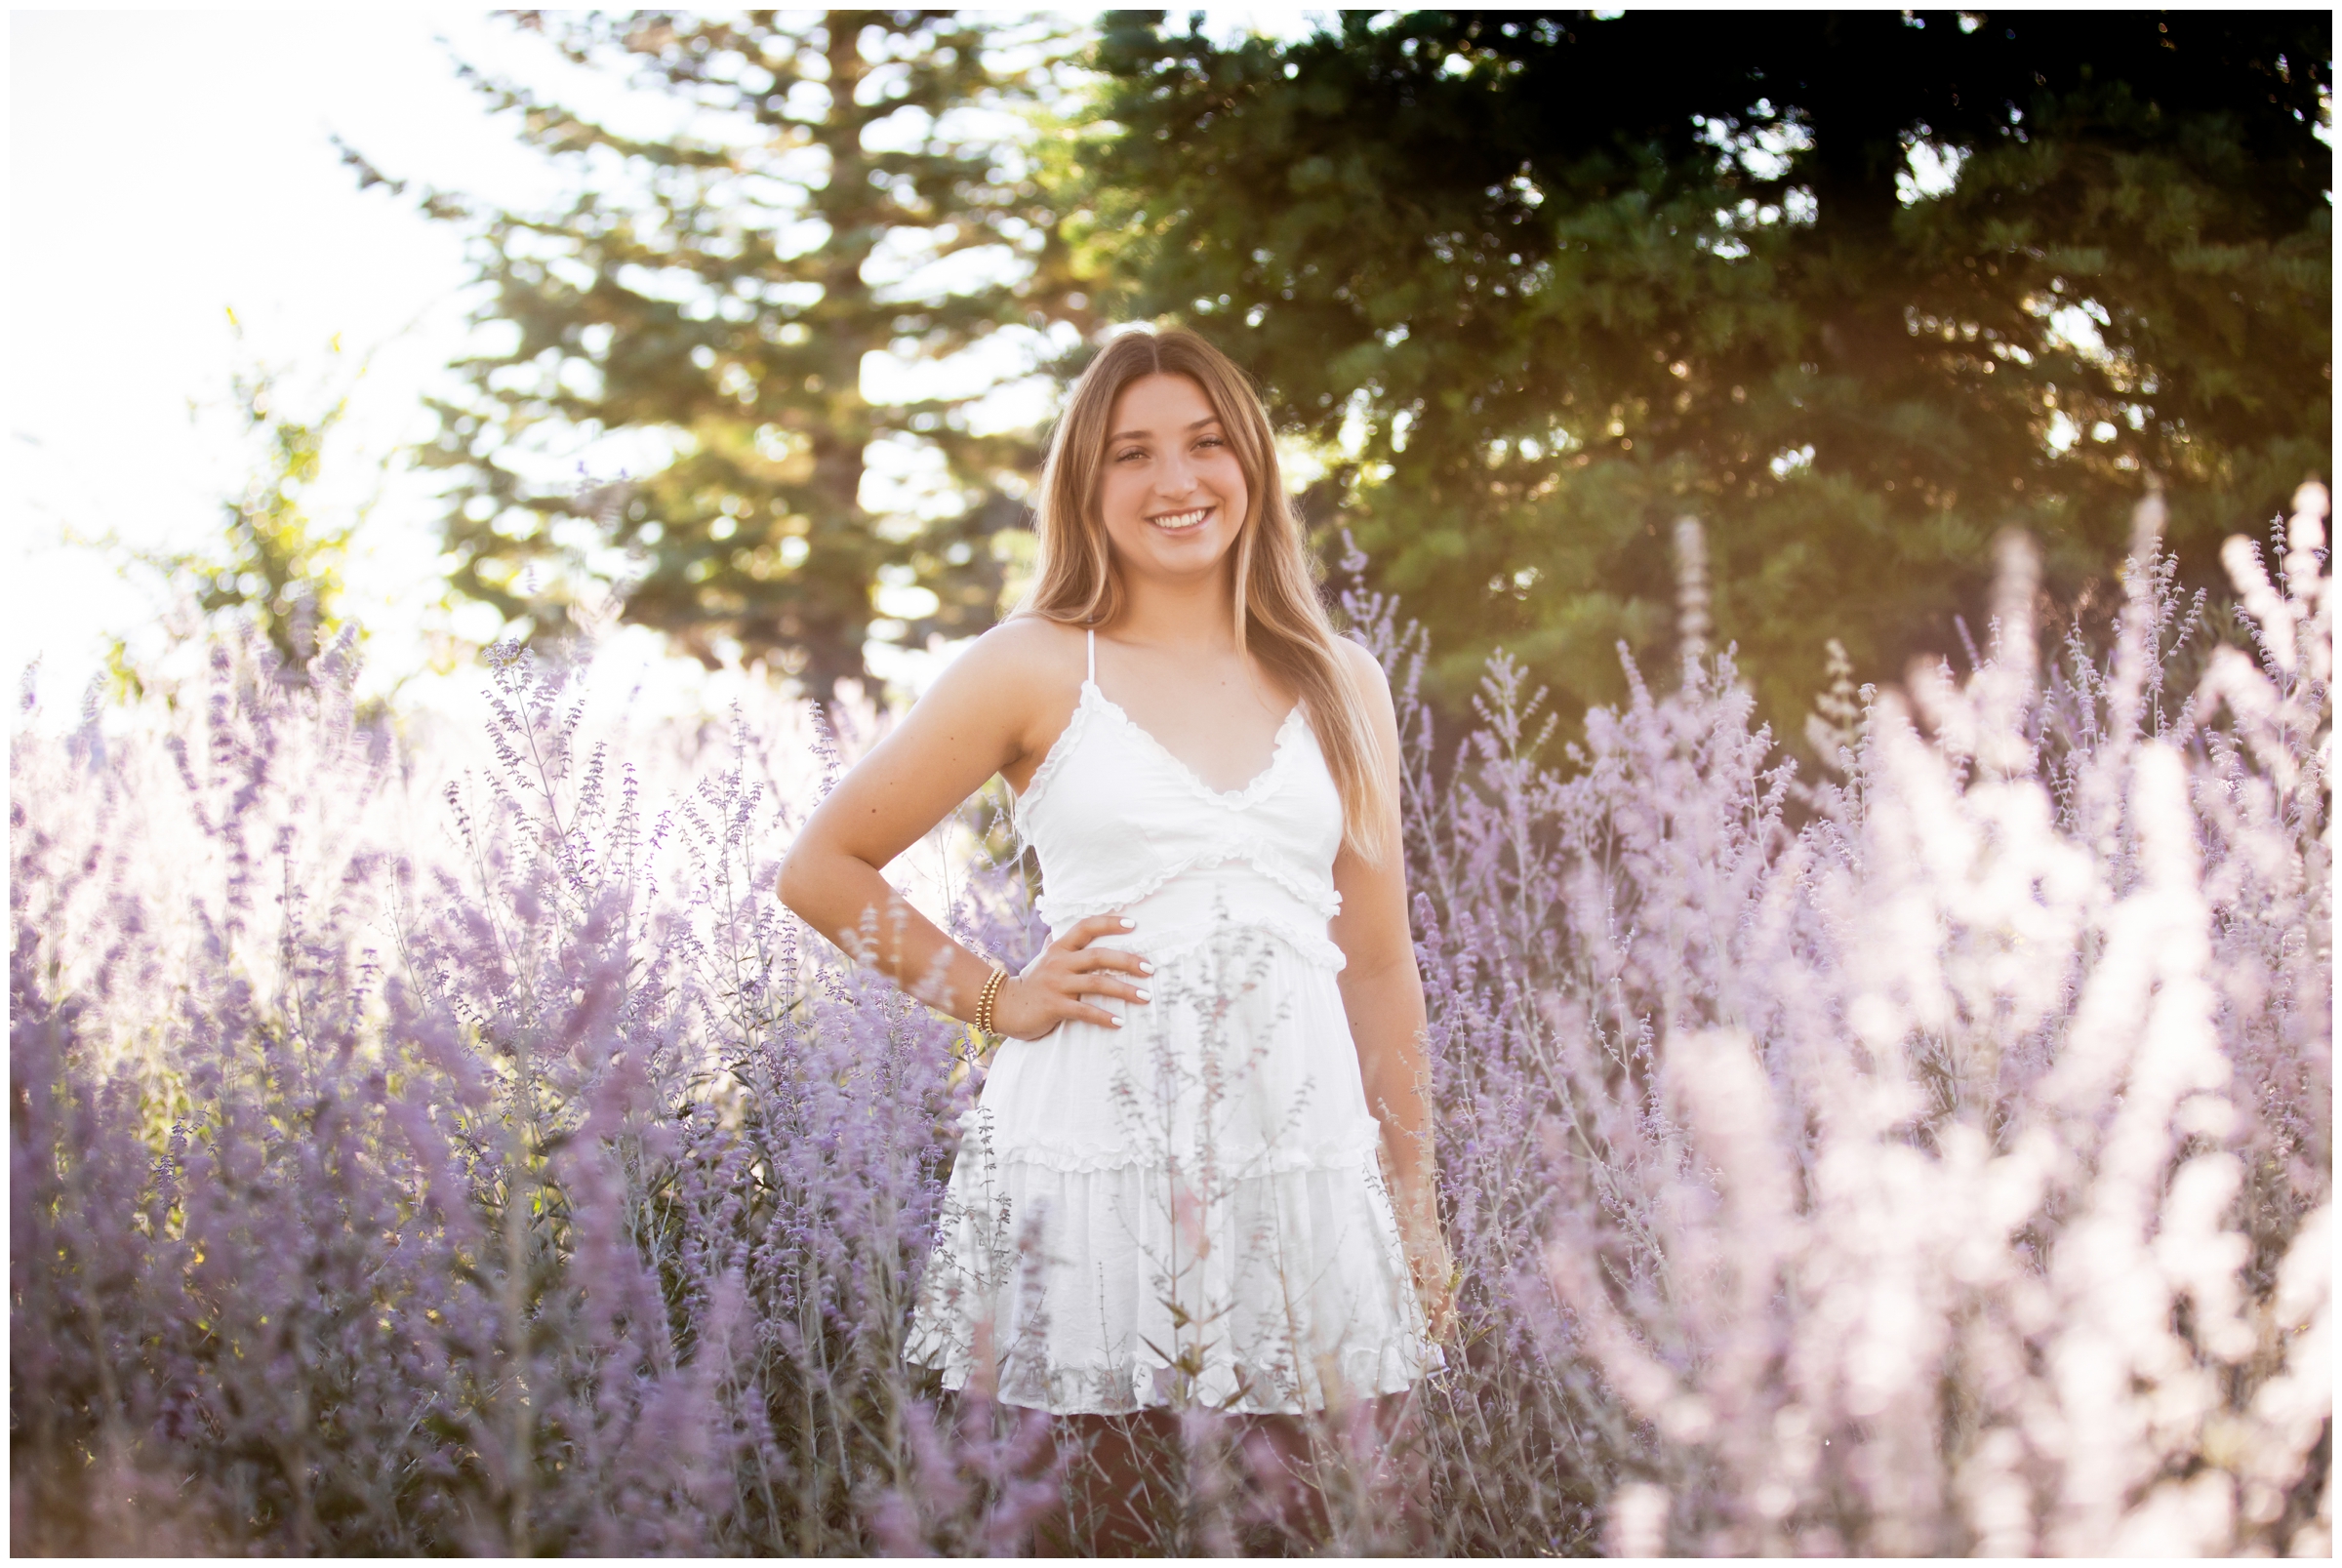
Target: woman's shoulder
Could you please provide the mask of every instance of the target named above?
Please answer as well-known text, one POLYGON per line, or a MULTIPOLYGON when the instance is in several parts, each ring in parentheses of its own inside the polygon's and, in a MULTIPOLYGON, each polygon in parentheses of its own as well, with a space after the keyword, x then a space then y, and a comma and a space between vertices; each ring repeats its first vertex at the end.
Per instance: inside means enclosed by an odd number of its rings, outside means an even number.
POLYGON ((1371 651, 1361 643, 1347 635, 1338 635, 1333 639, 1340 664, 1358 692, 1370 702, 1379 697, 1387 704, 1390 698, 1389 675, 1371 651))
POLYGON ((967 664, 975 672, 992 676, 1043 681, 1069 672, 1077 684, 1086 668, 1083 630, 1028 613, 1013 616, 979 635, 954 663, 967 664))
POLYGON ((1049 701, 1054 694, 1077 692, 1086 668, 1082 629, 1028 614, 1011 617, 978 636, 956 657, 936 685, 958 694, 979 693, 994 699, 1049 701))

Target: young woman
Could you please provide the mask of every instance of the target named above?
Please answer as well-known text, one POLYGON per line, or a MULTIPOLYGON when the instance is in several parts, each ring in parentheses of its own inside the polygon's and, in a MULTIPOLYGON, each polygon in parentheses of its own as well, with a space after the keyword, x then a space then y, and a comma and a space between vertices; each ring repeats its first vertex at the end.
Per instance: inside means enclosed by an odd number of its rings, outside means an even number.
POLYGON ((1110 342, 1079 382, 1056 429, 1042 480, 1038 580, 1020 611, 972 645, 810 818, 781 872, 789 907, 930 1004, 1003 1037, 955 1165, 945 1225, 923 1287, 909 1353, 956 1389, 975 1380, 1004 1401, 1070 1415, 1121 1414, 1173 1403, 1270 1417, 1405 1390, 1436 1361, 1430 1329, 1444 1313, 1449 1265, 1437 1219, 1422 1038, 1426 1012, 1407 921, 1396 787, 1398 740, 1388 683, 1370 655, 1335 635, 1316 597, 1262 406, 1240 371, 1191 333, 1132 331, 1110 342), (879 870, 997 773, 1015 792, 1015 824, 1038 857, 1050 945, 1016 975, 956 944, 892 893, 879 870))

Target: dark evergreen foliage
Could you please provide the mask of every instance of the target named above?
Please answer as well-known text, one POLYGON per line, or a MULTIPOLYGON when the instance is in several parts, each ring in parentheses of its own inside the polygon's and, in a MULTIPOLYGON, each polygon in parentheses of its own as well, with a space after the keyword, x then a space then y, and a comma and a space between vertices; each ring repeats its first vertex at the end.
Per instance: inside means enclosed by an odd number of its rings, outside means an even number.
POLYGON ((469 394, 440 407, 441 435, 427 457, 454 476, 445 530, 455 586, 548 632, 592 581, 616 583, 626 620, 657 627, 712 666, 728 653, 795 674, 817 695, 861 674, 880 579, 931 588, 940 604, 895 635, 970 634, 992 623, 1002 583, 992 536, 1021 518, 1015 479, 1036 465, 1030 438, 972 435, 953 391, 880 406, 863 395, 863 359, 876 349, 941 359, 1004 326, 1031 324, 1071 306, 1064 250, 1033 172, 999 129, 1047 80, 1055 44, 1039 27, 1023 26, 1005 64, 998 27, 949 13, 872 11, 708 20, 670 14, 522 14, 573 61, 618 71, 685 111, 683 132, 664 140, 628 136, 506 82, 478 84, 517 117, 528 143, 578 170, 578 198, 563 212, 484 212, 442 192, 425 196, 427 212, 476 225, 478 273, 493 291, 481 316, 518 329, 510 346, 463 364, 469 394), (867 454, 880 441, 939 455, 965 509, 942 518, 876 514, 863 504, 867 454), (561 473, 561 445, 614 430, 660 437, 672 458, 631 475, 561 473), (933 262, 972 251, 981 281, 936 282, 933 262))
POLYGON ((2331 75, 2326 13, 1347 13, 1334 32, 1222 47, 1144 12, 1110 19, 1099 59, 1112 79, 1094 177, 1103 233, 1121 236, 1128 307, 1187 318, 1255 371, 1287 426, 1330 442, 1348 425, 1359 444, 1338 499, 1382 580, 1444 637, 1435 683, 1459 701, 1493 645, 1504 645, 1579 707, 1619 694, 1615 646, 1667 636, 1671 523, 1685 511, 1712 519, 1716 620, 1778 719, 1801 710, 1820 682, 1825 637, 1843 638, 1862 677, 1895 679, 1918 650, 1958 646, 1953 616, 1981 607, 1994 534, 2013 523, 2044 542, 2051 593, 2086 610, 2095 564, 2122 553, 2110 529, 2153 477, 2168 490, 2174 544, 2191 579, 2216 582, 2219 540, 2278 512, 2294 484, 2329 466, 2330 150, 2318 135, 2331 75))

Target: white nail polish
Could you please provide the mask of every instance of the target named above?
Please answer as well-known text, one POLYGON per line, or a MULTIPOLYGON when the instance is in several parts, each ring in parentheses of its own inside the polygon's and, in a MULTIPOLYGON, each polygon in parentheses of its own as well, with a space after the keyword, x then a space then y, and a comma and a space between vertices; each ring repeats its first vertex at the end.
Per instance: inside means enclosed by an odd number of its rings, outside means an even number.
POLYGON ((1151 975, 1154 971, 1154 966, 1150 962, 1142 959, 1139 966, 1141 974, 1151 975))
POLYGON ((1122 1028, 1122 1021, 1119 1017, 1110 1019, 1110 1023, 1111 1026, 1117 1029, 1122 1028))
POLYGON ((1122 929, 1127 930, 1135 929, 1135 921, 1128 918, 1122 918, 1118 921, 1122 929))
POLYGON ((1138 989, 1135 991, 1136 999, 1141 1002, 1146 1002, 1151 1000, 1150 992, 1144 989, 1138 989))

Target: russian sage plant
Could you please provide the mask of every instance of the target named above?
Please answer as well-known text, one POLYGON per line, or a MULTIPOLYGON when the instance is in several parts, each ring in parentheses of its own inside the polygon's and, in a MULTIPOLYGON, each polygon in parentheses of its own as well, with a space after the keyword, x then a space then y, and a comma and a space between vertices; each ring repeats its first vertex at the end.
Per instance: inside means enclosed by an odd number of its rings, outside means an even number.
MULTIPOLYGON (((1522 1519, 1569 1545, 1593 1507, 1609 1547, 1625 1551, 1968 1553, 2325 1549, 2330 1540, 2330 609, 2322 490, 2306 488, 2285 535, 2280 588, 2241 542, 2228 550, 2253 655, 2217 647, 2192 692, 2161 691, 2183 610, 2144 506, 2112 651, 2097 661, 2078 637, 2046 673, 2036 646, 2032 552, 2004 541, 1993 650, 1964 682, 1922 668, 1903 695, 1870 692, 1822 779, 1802 784, 1773 756, 1724 661, 1702 657, 1697 574, 1687 572, 1687 654, 1678 691, 1656 700, 1632 669, 1628 708, 1593 714, 1569 768, 1547 770, 1513 668, 1491 667, 1477 730, 1444 781, 1417 772, 1411 815, 1442 1115, 1443 1182, 1463 1261, 1473 1375, 1435 1387, 1437 1457, 1463 1547, 1524 1548, 1522 1519)), ((1397 655, 1387 606, 1360 599, 1353 609, 1397 655)))
MULTIPOLYGON (((1970 672, 1921 668, 1896 693, 1835 687, 1817 705, 1818 774, 1788 764, 1707 637, 1696 527, 1682 531, 1684 659, 1662 692, 1640 677, 1561 754, 1514 664, 1492 663, 1470 733, 1441 740, 1415 689, 1425 637, 1362 591, 1343 608, 1393 675, 1406 733, 1407 853, 1430 1013, 1444 1212, 1461 1270, 1458 1335, 1407 1411, 1333 1411, 1288 1452, 1195 1410, 1165 1427, 1161 1545, 1190 1549, 1758 1552, 2323 1551, 2330 1543, 2330 620, 2322 491, 2306 490, 2270 564, 2232 543, 2239 634, 2207 649, 2144 513, 2111 647, 2039 641, 2029 549, 2004 543, 1998 617, 1970 672), (1263 1525, 1263 1476, 1281 1467, 1318 1482, 1298 1538, 1263 1525)), ((579 673, 496 652, 485 751, 414 737, 355 703, 346 642, 289 679, 262 639, 222 640, 201 682, 62 726, 27 708, 12 746, 12 1522, 20 1550, 998 1554, 1085 1537, 1081 1442, 981 1387, 948 1398, 902 1354, 949 1174, 986 1066, 969 1038, 792 922, 773 894, 778 859, 821 784, 787 776, 807 748, 831 778, 855 741, 780 704, 718 727, 604 725, 579 673)), ((988 795, 934 844, 955 934, 1015 965, 1041 942, 1024 864, 988 795)), ((1002 1231, 1003 1266, 1030 1268, 1030 1235, 1002 1231)))

